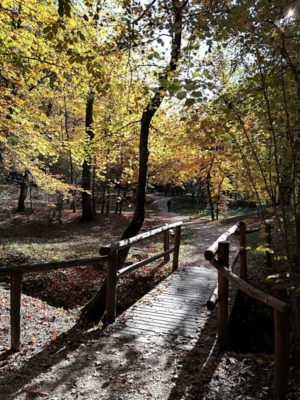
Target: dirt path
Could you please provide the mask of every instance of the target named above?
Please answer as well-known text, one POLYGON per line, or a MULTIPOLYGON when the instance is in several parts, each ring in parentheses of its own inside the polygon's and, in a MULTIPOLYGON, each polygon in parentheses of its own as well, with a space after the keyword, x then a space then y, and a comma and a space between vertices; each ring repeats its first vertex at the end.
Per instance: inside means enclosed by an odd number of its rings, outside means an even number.
MULTIPOLYGON (((208 268, 212 268, 208 262, 204 258, 204 252, 226 229, 226 227, 216 221, 212 222, 207 221, 202 218, 198 218, 185 216, 172 212, 168 212, 167 205, 167 197, 156 195, 152 195, 148 197, 154 203, 152 203, 158 211, 158 214, 164 223, 170 223, 179 221, 183 221, 183 229, 182 227, 184 245, 182 247, 180 262, 180 266, 184 267, 189 266, 196 266, 208 268)), ((235 250, 234 246, 231 250, 235 250)))

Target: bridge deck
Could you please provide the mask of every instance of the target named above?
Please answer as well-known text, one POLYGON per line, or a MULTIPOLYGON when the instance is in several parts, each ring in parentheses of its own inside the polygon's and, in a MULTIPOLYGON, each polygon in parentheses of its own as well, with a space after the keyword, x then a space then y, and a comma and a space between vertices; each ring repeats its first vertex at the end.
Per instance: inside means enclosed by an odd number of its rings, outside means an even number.
POLYGON ((148 399, 167 400, 200 399, 201 391, 209 376, 217 364, 215 355, 216 343, 216 319, 206 310, 205 303, 216 281, 216 271, 202 267, 185 267, 175 272, 119 317, 116 322, 109 327, 102 333, 98 331, 86 333, 87 337, 78 348, 63 348, 52 355, 48 353, 34 358, 26 367, 26 374, 21 377, 7 376, 1 390, 0 399, 26 400, 32 391, 36 392, 36 397, 57 400, 87 399, 92 400, 143 400, 148 399), (45 356, 47 364, 52 366, 45 368, 45 356))
POLYGON ((196 338, 206 318, 201 316, 201 311, 205 306, 206 301, 216 283, 217 275, 215 270, 195 267, 188 267, 179 269, 171 275, 124 313, 118 320, 122 323, 118 325, 119 333, 124 335, 143 336, 148 335, 164 337, 168 341, 170 336, 179 336, 191 338, 196 338))

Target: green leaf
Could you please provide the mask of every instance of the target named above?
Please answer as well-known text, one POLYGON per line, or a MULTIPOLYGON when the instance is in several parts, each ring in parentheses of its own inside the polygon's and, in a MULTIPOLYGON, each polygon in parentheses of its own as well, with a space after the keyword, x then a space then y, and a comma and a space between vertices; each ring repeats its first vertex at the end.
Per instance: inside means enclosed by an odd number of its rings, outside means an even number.
POLYGON ((83 41, 85 41, 85 37, 83 33, 79 31, 78 34, 79 38, 83 41))
POLYGON ((187 107, 189 107, 195 104, 195 100, 194 98, 190 98, 186 100, 185 105, 187 107))
POLYGON ((190 94, 194 97, 199 98, 203 97, 202 96, 202 92, 198 91, 194 91, 190 94))
POLYGON ((259 246, 256 249, 256 251, 261 252, 267 252, 271 254, 274 254, 274 252, 270 247, 262 246, 263 245, 259 246))
POLYGON ((178 92, 176 97, 180 100, 182 100, 186 97, 187 93, 185 91, 182 91, 178 92))

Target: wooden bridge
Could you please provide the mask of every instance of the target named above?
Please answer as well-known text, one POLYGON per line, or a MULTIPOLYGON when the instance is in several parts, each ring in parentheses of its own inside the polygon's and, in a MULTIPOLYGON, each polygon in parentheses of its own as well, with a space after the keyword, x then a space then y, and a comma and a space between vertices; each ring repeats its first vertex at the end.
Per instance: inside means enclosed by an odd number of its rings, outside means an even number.
MULTIPOLYGON (((198 348, 197 355, 199 374, 205 374, 205 369, 217 346, 215 331, 215 320, 210 320, 210 315, 206 308, 207 300, 211 308, 219 300, 218 336, 222 343, 226 345, 228 316, 228 279, 235 283, 237 277, 240 289, 248 292, 247 284, 227 269, 229 265, 229 246, 223 243, 239 230, 240 236, 240 246, 231 263, 232 268, 240 258, 241 276, 245 277, 247 273, 245 242, 245 226, 240 224, 231 228, 225 233, 206 251, 205 256, 217 269, 209 268, 207 264, 197 267, 178 268, 181 224, 177 222, 136 236, 130 239, 116 242, 100 249, 101 256, 93 259, 93 265, 104 259, 107 263, 107 283, 106 318, 112 323, 95 343, 89 343, 84 350, 74 352, 75 363, 62 360, 64 371, 58 365, 54 373, 41 372, 36 378, 43 393, 51 393, 54 399, 72 399, 70 388, 76 379, 76 388, 83 395, 75 398, 104 399, 143 399, 147 398, 170 399, 182 398, 182 390, 198 390, 192 383, 187 389, 185 372, 177 376, 177 364, 186 362, 191 352, 198 348), (162 258, 167 262, 173 252, 172 267, 173 273, 155 288, 116 319, 117 282, 119 277, 158 259, 162 258), (159 234, 163 234, 164 251, 158 254, 118 270, 118 255, 120 251, 159 234), (140 363, 146 370, 147 380, 141 374, 140 363), (214 289, 219 281, 218 296, 214 289), (158 378, 164 384, 157 385, 158 378), (97 371, 102 366, 100 376, 97 371), (151 357, 148 350, 152 349, 151 357), (133 381, 139 385, 132 385, 133 381), (208 326, 210 330, 207 335, 208 326)), ((91 259, 82 261, 74 260, 63 263, 55 263, 1 269, 0 274, 8 274, 12 276, 11 295, 11 347, 16 350, 20 348, 20 306, 22 273, 45 270, 84 264, 91 265, 91 259)), ((280 318, 278 327, 277 359, 277 387, 275 381, 275 389, 279 394, 285 392, 287 375, 282 373, 286 366, 286 331, 283 327, 282 320, 286 310, 286 305, 270 296, 264 297, 262 292, 252 290, 250 295, 266 302, 276 310, 276 319, 280 318)))
POLYGON ((216 274, 214 270, 210 269, 202 269, 195 267, 183 268, 176 271, 149 293, 120 316, 119 335, 124 336, 132 335, 137 338, 146 335, 157 336, 166 340, 172 340, 172 338, 179 336, 194 339, 198 337, 199 332, 206 321, 206 317, 201 316, 201 312, 206 306, 206 302, 216 284, 216 274))

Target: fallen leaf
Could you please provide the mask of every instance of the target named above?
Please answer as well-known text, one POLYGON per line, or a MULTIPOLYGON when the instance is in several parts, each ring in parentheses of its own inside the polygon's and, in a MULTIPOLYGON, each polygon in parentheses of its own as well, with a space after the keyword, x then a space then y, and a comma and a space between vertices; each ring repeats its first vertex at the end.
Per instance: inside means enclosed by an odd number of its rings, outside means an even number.
POLYGON ((52 331, 54 332, 51 332, 51 340, 52 342, 56 341, 57 337, 58 336, 56 331, 52 331))

